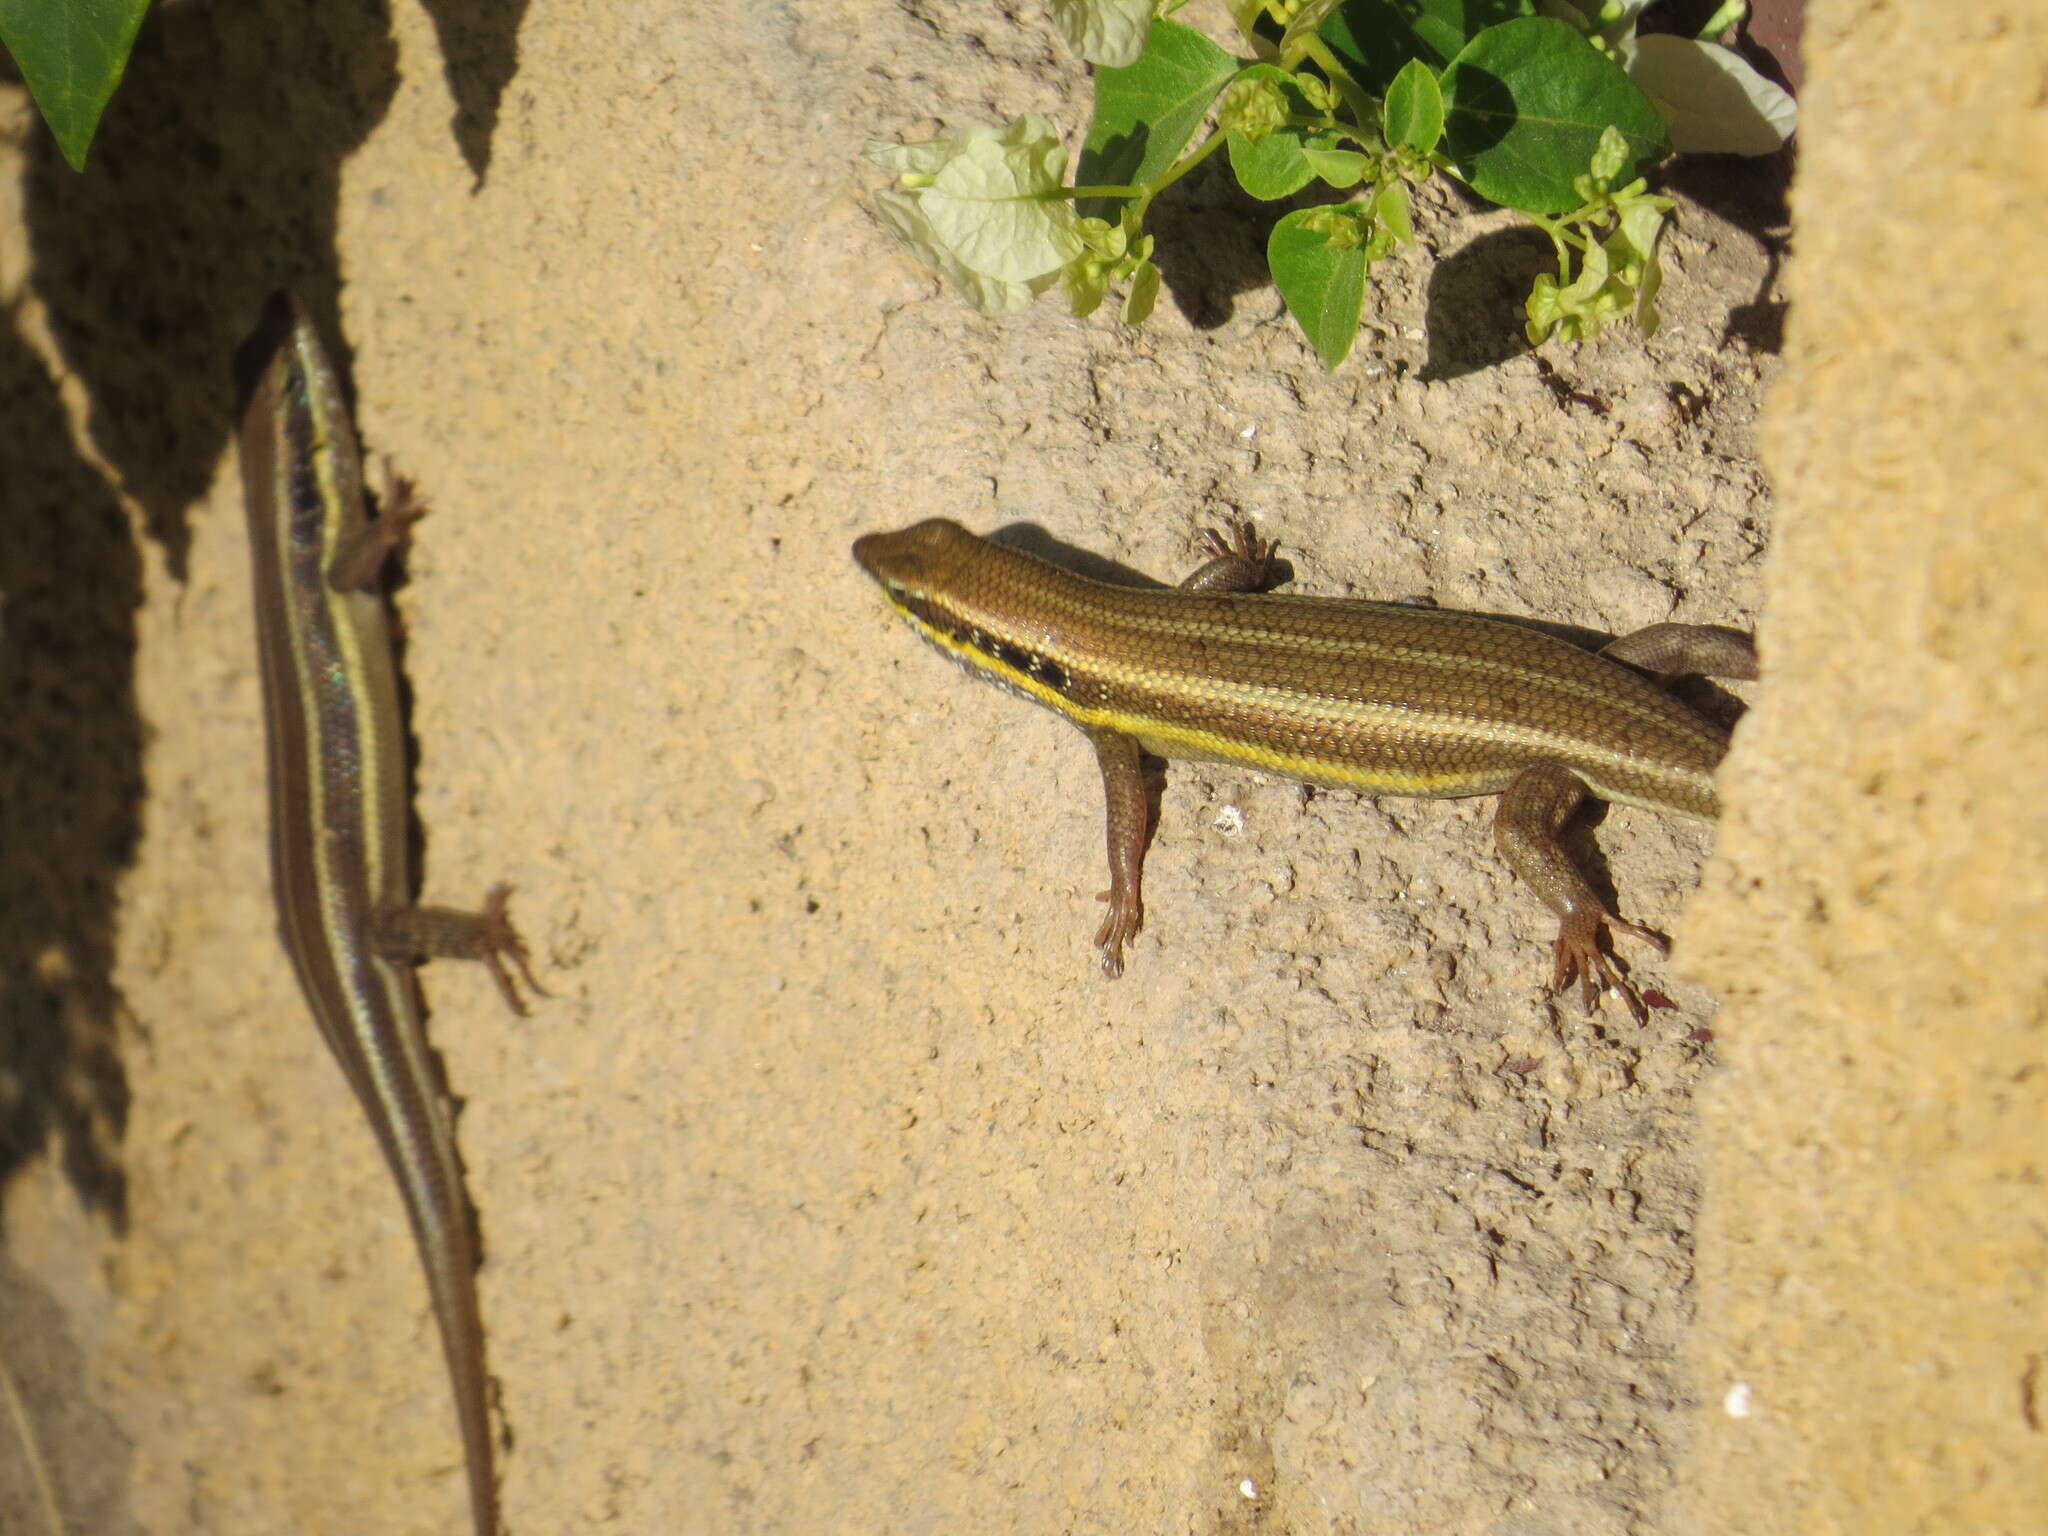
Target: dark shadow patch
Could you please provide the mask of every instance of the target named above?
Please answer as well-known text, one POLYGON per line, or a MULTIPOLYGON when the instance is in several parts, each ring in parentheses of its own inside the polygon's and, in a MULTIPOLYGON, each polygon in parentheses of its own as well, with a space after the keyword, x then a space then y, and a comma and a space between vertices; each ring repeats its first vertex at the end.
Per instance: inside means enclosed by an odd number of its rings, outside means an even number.
POLYGON ((518 31, 527 9, 527 0, 421 0, 434 23, 443 63, 443 75, 456 108, 450 124, 453 137, 473 176, 473 190, 481 190, 486 180, 502 98, 518 67, 518 31))
POLYGON ((1796 161, 1796 139, 1772 156, 1696 155, 1679 158, 1667 172, 1666 189, 1722 218, 1753 236, 1766 253, 1767 265, 1753 298, 1730 308, 1723 335, 1724 343, 1738 341, 1757 352, 1774 355, 1781 353, 1788 302, 1776 297, 1780 268, 1791 247, 1789 188, 1796 161))
MULTIPOLYGON (((383 118, 399 80, 386 0, 251 0, 235 7, 180 5, 151 9, 82 176, 64 166, 47 132, 31 139, 23 187, 34 282, 58 350, 86 399, 85 430, 180 583, 190 562, 190 505, 210 488, 236 416, 231 359, 273 289, 295 288, 331 343, 338 336, 335 237, 339 167, 383 118)), ((115 1028, 125 1009, 112 984, 114 890, 132 858, 144 785, 132 670, 141 563, 131 523, 100 473, 74 453, 55 381, 8 325, 0 347, 0 593, 5 593, 0 785, 0 1176, 52 1148, 85 1203, 120 1222, 124 1199, 117 1153, 129 1106, 115 1028)), ((497 101, 518 10, 486 20, 483 0, 467 0, 454 11, 473 28, 461 66, 496 84, 464 101, 497 101)))
POLYGON ((1680 219, 1686 217, 1685 203, 1696 204, 1755 238, 1766 254, 1768 264, 1752 299, 1731 307, 1723 334, 1723 342, 1740 342, 1756 352, 1775 355, 1782 351, 1787 302, 1776 297, 1780 269, 1791 247, 1790 185, 1796 166, 1797 138, 1772 155, 1760 157, 1697 154, 1678 157, 1664 172, 1664 190, 1681 198, 1680 219))
POLYGON ((272 289, 294 287, 332 337, 338 284, 334 246, 339 166, 383 117, 397 84, 396 55, 384 0, 348 0, 312 7, 275 0, 228 8, 186 4, 152 10, 93 150, 89 175, 73 175, 42 136, 28 172, 27 208, 37 286, 66 362, 87 392, 91 438, 143 509, 148 534, 162 544, 172 576, 183 581, 189 556, 188 507, 209 485, 232 420, 230 359, 272 289))
POLYGON ((1153 260, 1160 269, 1163 287, 1183 316, 1198 330, 1217 330, 1232 320, 1239 295, 1261 290, 1278 303, 1266 257, 1267 241, 1274 223, 1289 210, 1339 200, 1340 195, 1317 182, 1293 199, 1267 203, 1251 197, 1238 186, 1224 151, 1220 151, 1165 193, 1147 214, 1147 231, 1157 236, 1153 260))
POLYGON ((1753 236, 1769 250, 1785 240, 1790 228, 1789 190, 1796 165, 1796 139, 1771 155, 1695 154, 1676 157, 1662 174, 1663 190, 1697 204, 1753 236))
POLYGON ((1723 334, 1723 342, 1740 342, 1756 352, 1771 355, 1781 354, 1784 344, 1784 329, 1790 305, 1780 300, 1760 300, 1755 303, 1737 306, 1731 310, 1723 334))
POLYGON ((46 1152, 56 1159, 83 1205, 123 1227, 126 1185, 118 1156, 131 1102, 117 1034, 126 1009, 112 981, 120 878, 131 864, 140 826, 142 729, 134 698, 135 614, 141 600, 141 566, 128 521, 96 469, 77 456, 53 378, 9 326, 0 336, 0 577, 0 983, 0 1183, 46 1152))
POLYGON ((1428 357, 1417 378, 1426 383, 1459 378, 1529 352, 1524 304, 1536 275, 1555 269, 1555 254, 1548 238, 1539 230, 1526 225, 1484 233, 1435 263, 1429 277, 1427 296, 1428 357))

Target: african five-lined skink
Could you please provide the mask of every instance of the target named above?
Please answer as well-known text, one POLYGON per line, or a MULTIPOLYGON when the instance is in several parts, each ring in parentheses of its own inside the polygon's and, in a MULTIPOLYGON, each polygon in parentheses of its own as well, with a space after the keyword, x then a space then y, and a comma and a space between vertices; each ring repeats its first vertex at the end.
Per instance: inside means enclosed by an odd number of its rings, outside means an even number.
POLYGON ((1259 593, 1271 551, 1246 527, 1204 535, 1209 561, 1174 590, 1105 585, 936 518, 856 541, 852 552, 892 606, 924 638, 976 674, 1067 716, 1094 742, 1105 787, 1111 888, 1108 913, 1096 937, 1104 971, 1114 977, 1142 921, 1141 874, 1149 821, 1140 755, 1234 763, 1304 781, 1379 794, 1434 798, 1500 793, 1494 838, 1503 855, 1560 918, 1553 989, 1578 977, 1587 1007, 1611 986, 1641 1022, 1645 1006, 1600 941, 1608 928, 1665 948, 1663 937, 1620 918, 1602 902, 1555 837, 1584 796, 1710 819, 1719 814, 1712 777, 1729 741, 1725 731, 1642 675, 1756 676, 1754 644, 1730 630, 1662 623, 1615 641, 1597 654, 1524 625, 1478 615, 1359 600, 1259 593))
POLYGON ((427 1277, 460 1420, 475 1531, 490 1536, 498 1530, 491 1426, 475 1278, 477 1248, 447 1105, 422 1027, 413 966, 427 954, 484 960, 514 1011, 524 1012, 505 963, 508 957, 532 987, 524 948, 505 914, 505 886, 492 890, 481 914, 413 906, 408 861, 408 788, 398 689, 380 571, 419 512, 404 481, 395 481, 376 520, 366 514, 359 451, 339 382, 310 320, 290 297, 278 295, 237 361, 244 402, 239 444, 249 522, 270 770, 273 878, 282 936, 317 1024, 365 1110, 401 1190, 427 1277))

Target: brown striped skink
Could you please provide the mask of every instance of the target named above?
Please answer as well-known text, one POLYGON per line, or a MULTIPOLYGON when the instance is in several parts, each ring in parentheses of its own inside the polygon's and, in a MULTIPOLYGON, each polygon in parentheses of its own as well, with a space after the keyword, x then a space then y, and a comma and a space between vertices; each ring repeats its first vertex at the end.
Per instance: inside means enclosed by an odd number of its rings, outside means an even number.
POLYGON ((281 934, 314 1018, 370 1121, 403 1197, 429 1286, 462 1434, 476 1536, 494 1536, 499 1528, 483 1339, 475 1282, 477 1248, 448 1106, 423 1029, 413 969, 428 954, 483 960, 514 1011, 525 1012, 506 966, 508 958, 535 991, 524 946, 505 916, 505 886, 492 890, 480 914, 413 905, 408 853, 409 793, 397 677, 380 572, 419 511, 405 482, 394 480, 377 519, 367 516, 358 446, 337 376, 311 322, 294 301, 279 294, 237 360, 244 403, 239 446, 249 523, 270 770, 272 866, 281 934))
POLYGON ((1756 676, 1754 644, 1732 630, 1663 623, 1624 637, 1595 653, 1523 624, 1466 613, 1350 599, 1260 593, 1271 550, 1246 527, 1204 534, 1208 562, 1175 589, 1144 589, 1093 581, 941 519, 859 539, 852 551, 891 605, 921 636, 975 674, 1065 715, 1094 743, 1105 787, 1111 885, 1108 912, 1096 937, 1104 971, 1114 977, 1142 921, 1141 874, 1149 821, 1140 754, 1238 764, 1289 778, 1373 794, 1436 798, 1500 794, 1494 839, 1511 865, 1560 917, 1552 988, 1578 978, 1588 1008, 1611 987, 1641 1022, 1646 1007, 1601 940, 1609 928, 1666 949, 1664 938, 1613 913, 1558 843, 1556 834, 1585 796, 1707 819, 1719 814, 1712 776, 1727 747, 1727 732, 1644 675, 1756 676))

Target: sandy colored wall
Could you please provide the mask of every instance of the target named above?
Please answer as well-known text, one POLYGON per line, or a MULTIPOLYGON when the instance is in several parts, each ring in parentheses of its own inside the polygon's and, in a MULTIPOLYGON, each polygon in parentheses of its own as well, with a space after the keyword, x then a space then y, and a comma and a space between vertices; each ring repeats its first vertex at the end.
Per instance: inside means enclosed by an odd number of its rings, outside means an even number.
MULTIPOLYGON (((432 497, 401 591, 428 899, 465 902, 505 878, 554 998, 524 1021, 503 1016, 485 976, 437 964, 424 977, 487 1255, 479 1280, 504 1427, 503 1502, 513 1532, 1425 1532, 1598 1536, 1824 1518, 1876 1463, 1918 1470, 1913 1514, 2039 1441, 2038 1147, 2040 962, 1998 924, 2040 924, 2040 826, 2023 772, 1948 774, 1912 811, 1932 720, 1947 763, 2027 750, 2029 491, 2033 268, 1949 213, 1905 240, 1898 207, 1951 186, 1899 180, 1901 157, 1952 164, 1989 207, 2010 164, 1896 86, 1946 49, 1982 52, 1949 96, 2038 118, 2039 42, 1839 5, 1815 18, 1810 201, 1834 187, 1841 220, 1800 239, 1800 301, 1775 469, 1799 501, 1764 630, 1775 677, 1741 737, 1711 909, 1688 910, 1710 833, 1619 810, 1595 834, 1624 911, 1682 938, 1650 1028, 1545 995, 1550 922, 1491 855, 1487 806, 1365 802, 1193 766, 1168 773, 1143 938, 1114 986, 1091 966, 1101 839, 1095 765, 1059 722, 960 678, 888 621, 845 554, 855 534, 927 514, 1011 526, 1160 577, 1189 565, 1199 524, 1247 514, 1284 542, 1300 590, 1436 598, 1619 632, 1665 618, 1754 623, 1774 511, 1755 432, 1782 313, 1770 201, 1701 181, 1672 242, 1661 335, 1610 334, 1543 373, 1509 343, 1528 252, 1440 198, 1418 211, 1426 260, 1386 263, 1352 364, 1325 376, 1255 269, 1265 216, 1195 176, 1157 209, 1169 290, 1146 332, 1039 309, 983 323, 893 248, 867 211, 858 146, 1038 110, 1077 131, 1088 101, 1041 14, 964 1, 428 6, 163 6, 82 181, 10 106, 1 247, 0 1018, 0 1347, 74 1533, 445 1532, 463 1525, 460 1455, 418 1269, 391 1183, 275 946, 264 851, 263 748, 226 360, 269 287, 297 285, 348 349, 363 435, 432 497), (1880 1285, 1934 1338, 1887 1379, 1880 1285), (1929 888, 1953 893, 1923 974, 1899 931, 1929 888), (1945 304, 1931 338, 1872 316, 1945 304), (1949 1424, 1974 1426, 1969 1456, 1923 1454, 1949 1424), (1884 263, 1945 279, 1901 292, 1884 263)), ((0 1530, 40 1528, 21 1437, 0 1426, 0 1530)), ((2016 1518, 2011 1472, 1971 1483, 2016 1518)), ((2040 217, 2008 194, 1993 230, 2040 217)))
POLYGON ((2048 245, 2048 21, 2033 4, 1947 9, 1819 4, 1811 10, 1788 368, 1767 404, 1763 447, 1782 505, 1767 587, 1769 687, 1744 727, 1720 849, 1727 863, 1698 908, 1693 956, 1722 996, 1728 1069, 1700 1100, 1709 1160, 1700 1249, 1699 1442, 1686 1474, 1687 1529, 1723 1532, 2023 1532, 2048 1528, 2048 888, 2048 452, 2048 306, 2038 264, 2048 245))

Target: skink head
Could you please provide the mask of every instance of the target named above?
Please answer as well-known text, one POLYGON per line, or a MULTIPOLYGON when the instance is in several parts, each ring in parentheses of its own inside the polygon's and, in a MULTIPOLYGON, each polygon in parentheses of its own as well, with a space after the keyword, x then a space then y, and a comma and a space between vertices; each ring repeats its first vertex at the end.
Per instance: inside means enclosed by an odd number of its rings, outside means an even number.
POLYGON ((929 519, 898 532, 866 535, 852 545, 856 561, 877 581, 888 604, 929 642, 971 672, 1009 690, 1055 707, 1073 682, 1069 667, 1051 654, 1047 609, 1059 606, 1046 593, 1075 579, 1022 552, 980 538, 948 519, 929 519))
POLYGON ((922 596, 934 588, 945 588, 958 565, 982 546, 984 542, 951 520, 934 517, 897 532, 866 535, 856 540, 851 550, 857 562, 893 596, 922 596))

